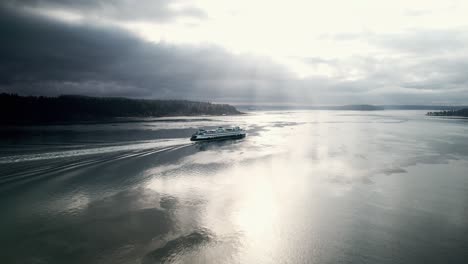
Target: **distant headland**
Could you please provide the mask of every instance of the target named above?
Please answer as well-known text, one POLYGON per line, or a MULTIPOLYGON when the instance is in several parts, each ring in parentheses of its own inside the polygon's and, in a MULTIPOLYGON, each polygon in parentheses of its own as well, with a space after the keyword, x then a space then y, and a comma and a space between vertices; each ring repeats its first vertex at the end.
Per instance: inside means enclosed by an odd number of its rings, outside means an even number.
POLYGON ((21 96, 14 94, 1 93, 0 96, 0 125, 19 124, 58 124, 90 122, 107 122, 120 118, 130 117, 135 118, 181 116, 216 115, 237 115, 242 113, 233 106, 226 104, 215 104, 207 102, 199 102, 183 100, 156 100, 134 99, 115 97, 92 97, 77 95, 64 95, 57 97, 51 97, 21 96))
POLYGON ((468 108, 462 108, 464 109, 453 110, 434 112, 428 112, 427 115, 430 116, 445 116, 464 117, 468 117, 468 108))
POLYGON ((236 105, 237 109, 250 111, 255 110, 259 111, 263 110, 267 111, 268 110, 328 110, 353 111, 370 111, 393 110, 440 110, 440 111, 452 109, 457 110, 465 108, 468 108, 467 106, 458 106, 436 105, 381 105, 359 104, 355 104, 353 105, 343 105, 339 106, 329 105, 236 105))

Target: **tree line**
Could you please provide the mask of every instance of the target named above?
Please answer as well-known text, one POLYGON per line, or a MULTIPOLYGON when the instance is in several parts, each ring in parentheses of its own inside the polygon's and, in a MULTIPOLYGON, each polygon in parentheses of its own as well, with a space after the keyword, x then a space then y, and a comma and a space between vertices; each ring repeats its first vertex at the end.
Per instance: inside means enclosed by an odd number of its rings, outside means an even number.
POLYGON ((430 116, 453 116, 468 117, 468 108, 463 108, 465 109, 443 111, 435 112, 428 112, 427 115, 430 116))
POLYGON ((242 114, 235 107, 225 104, 214 104, 207 102, 199 102, 183 100, 157 100, 135 99, 112 97, 92 97, 76 95, 64 95, 57 97, 29 96, 20 96, 16 94, 10 94, 2 93, 0 96, 0 124, 25 124, 44 123, 65 122, 88 121, 96 121, 109 119, 119 117, 153 117, 176 116, 213 115, 231 115, 242 114))

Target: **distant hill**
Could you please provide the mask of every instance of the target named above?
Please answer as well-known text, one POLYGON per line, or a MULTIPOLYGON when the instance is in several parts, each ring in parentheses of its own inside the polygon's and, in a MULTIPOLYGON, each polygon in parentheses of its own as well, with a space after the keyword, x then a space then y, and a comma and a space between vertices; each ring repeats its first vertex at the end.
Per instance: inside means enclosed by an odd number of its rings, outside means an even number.
POLYGON ((342 106, 338 106, 330 109, 335 110, 346 110, 363 111, 371 111, 380 110, 384 110, 384 107, 380 106, 370 105, 346 105, 342 106))
POLYGON ((468 108, 463 108, 465 109, 453 110, 444 111, 434 112, 428 112, 427 115, 430 116, 449 116, 464 117, 468 117, 468 108))
POLYGON ((376 105, 360 104, 358 105, 329 106, 323 105, 312 106, 310 105, 301 105, 297 106, 293 105, 237 105, 236 107, 241 110, 252 111, 259 110, 257 111, 276 110, 339 110, 362 111, 387 110, 457 110, 465 108, 468 108, 468 106, 454 106, 432 105, 376 105))
POLYGON ((215 115, 232 115, 243 114, 234 107, 226 104, 214 104, 206 102, 199 102, 180 100, 150 100, 107 97, 91 97, 75 95, 65 95, 57 97, 43 97, 27 96, 27 97, 4 93, 0 95, 0 125, 11 124, 37 124, 62 123, 104 121, 119 117, 155 117, 178 116, 215 115))
POLYGON ((457 110, 465 108, 467 108, 467 106, 461 106, 433 105, 383 105, 383 107, 387 110, 457 110))
POLYGON ((365 111, 384 110, 385 107, 372 105, 361 104, 359 105, 354 105, 332 106, 306 106, 304 105, 300 106, 288 105, 238 105, 237 108, 252 111, 261 110, 259 111, 277 110, 281 111, 282 110, 340 110, 361 111, 365 111))

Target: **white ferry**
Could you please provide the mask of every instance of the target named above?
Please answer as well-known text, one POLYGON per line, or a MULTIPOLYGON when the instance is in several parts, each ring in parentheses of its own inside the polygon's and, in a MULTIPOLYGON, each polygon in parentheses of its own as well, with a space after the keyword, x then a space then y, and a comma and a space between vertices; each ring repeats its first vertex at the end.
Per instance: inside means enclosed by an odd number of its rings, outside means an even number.
POLYGON ((201 129, 199 130, 191 136, 190 140, 193 141, 216 140, 225 139, 237 139, 244 138, 246 135, 246 131, 240 128, 241 127, 227 128, 220 127, 215 130, 205 130, 201 129))

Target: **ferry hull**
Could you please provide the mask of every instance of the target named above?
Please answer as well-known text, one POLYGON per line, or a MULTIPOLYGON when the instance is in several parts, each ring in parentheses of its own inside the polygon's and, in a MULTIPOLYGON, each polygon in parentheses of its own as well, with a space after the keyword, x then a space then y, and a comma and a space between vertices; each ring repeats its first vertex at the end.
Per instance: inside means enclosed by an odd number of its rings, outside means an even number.
POLYGON ((193 136, 189 139, 192 141, 210 141, 219 140, 234 139, 238 139, 245 138, 246 135, 244 134, 236 134, 238 135, 234 135, 216 136, 208 137, 210 136, 201 137, 193 136))

